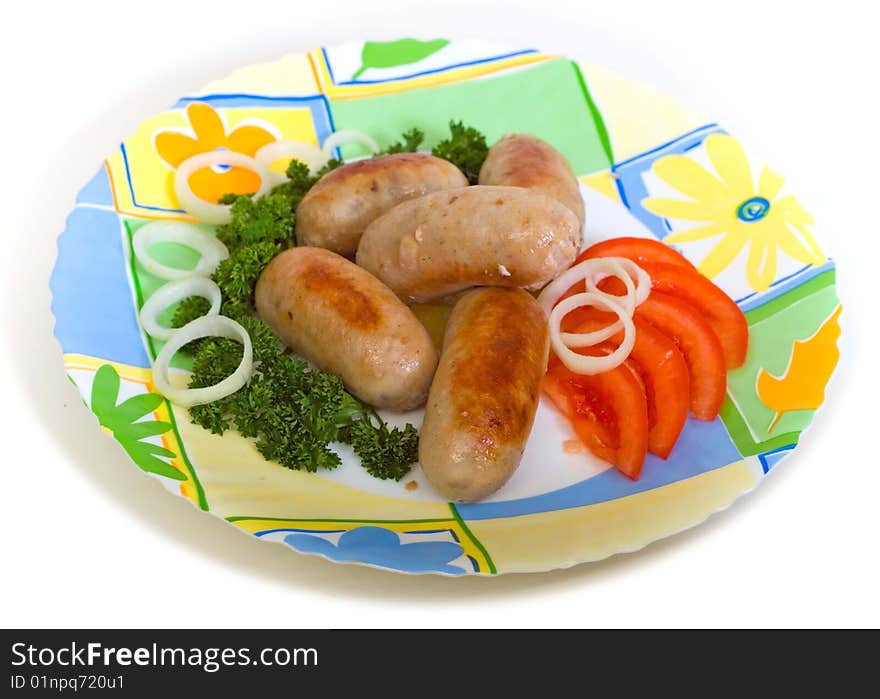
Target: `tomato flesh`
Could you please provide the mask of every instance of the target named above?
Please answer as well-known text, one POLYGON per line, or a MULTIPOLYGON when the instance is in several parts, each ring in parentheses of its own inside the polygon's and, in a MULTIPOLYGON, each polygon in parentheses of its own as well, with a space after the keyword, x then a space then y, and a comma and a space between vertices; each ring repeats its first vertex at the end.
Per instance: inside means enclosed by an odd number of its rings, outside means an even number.
MULTIPOLYGON (((626 363, 634 370, 642 384, 646 396, 648 415, 648 451, 666 460, 674 446, 688 416, 690 403, 690 378, 688 366, 683 355, 673 340, 641 318, 633 318, 636 331, 634 346, 626 363)), ((592 308, 585 308, 579 315, 582 322, 578 325, 562 323, 565 332, 591 332, 606 326, 617 319, 615 315, 592 308)), ((609 339, 609 344, 616 348, 623 339, 623 332, 609 339)), ((552 354, 551 367, 560 361, 552 354)), ((580 353, 588 355, 589 351, 574 349, 580 353)))
POLYGON ((663 459, 668 457, 682 430, 688 416, 690 401, 690 376, 685 358, 674 342, 661 332, 640 318, 634 318, 636 340, 629 361, 639 373, 644 384, 648 413, 648 450, 663 459))
POLYGON ((628 237, 620 237, 597 242, 585 250, 576 258, 576 264, 586 259, 604 257, 624 257, 632 260, 639 264, 650 262, 657 262, 670 264, 696 271, 694 265, 673 248, 657 240, 648 238, 628 237))
MULTIPOLYGON (((665 459, 669 456, 685 424, 689 411, 695 418, 710 421, 716 418, 726 395, 726 369, 743 365, 748 347, 748 325, 737 304, 676 251, 659 241, 642 238, 617 238, 595 244, 580 254, 575 263, 598 257, 625 257, 638 263, 652 278, 651 294, 635 311, 636 340, 629 358, 617 368, 591 377, 570 372, 552 352, 543 386, 545 393, 569 420, 581 441, 595 454, 613 464, 631 479, 638 479, 647 450, 665 459)), ((617 315, 591 307, 580 307, 567 314, 560 323, 562 332, 589 332, 617 321, 617 315)), ((622 331, 601 346, 574 350, 582 354, 604 354, 618 347, 623 337, 622 331)), ((599 283, 600 290, 617 295, 626 293, 622 281, 610 276, 599 283)), ((583 281, 571 287, 562 298, 585 291, 583 281)))
POLYGON ((575 374, 558 362, 544 376, 543 389, 554 403, 569 420, 580 440, 597 456, 613 464, 623 473, 633 480, 638 478, 647 452, 648 432, 648 418, 645 392, 638 378, 626 364, 593 376, 575 374))
POLYGON ((748 326, 746 318, 739 307, 728 295, 702 274, 685 270, 679 267, 665 263, 647 262, 641 265, 650 276, 652 281, 652 289, 678 297, 688 302, 701 312, 712 327, 721 343, 724 353, 727 368, 736 368, 744 363, 748 347, 748 326))
MULTIPOLYGON (((748 326, 745 316, 735 302, 709 279, 698 272, 695 267, 675 250, 656 240, 636 238, 616 238, 595 244, 580 254, 575 263, 585 259, 610 256, 626 257, 636 262, 650 275, 653 289, 679 297, 691 303, 706 317, 722 344, 727 368, 732 369, 740 366, 745 362, 748 346, 748 326)), ((581 282, 568 292, 566 296, 584 291, 584 286, 581 282)))
MULTIPOLYGON (((637 307, 633 318, 643 320, 661 332, 674 342, 684 356, 690 379, 690 408, 695 418, 708 421, 714 420, 723 402, 726 391, 726 364, 722 345, 711 325, 696 307, 684 299, 653 289, 647 299, 637 307)), ((625 293, 623 282, 610 276, 599 283, 600 290, 616 295, 625 293)), ((579 308, 568 315, 580 320, 589 317, 594 324, 597 318, 595 309, 590 308, 584 309, 579 308)), ((617 318, 613 314, 602 312, 606 324, 617 318)), ((562 330, 573 331, 576 326, 562 324, 562 330)))
POLYGON ((720 409, 726 393, 726 365, 722 346, 710 324, 696 308, 686 301, 662 292, 652 291, 647 300, 636 309, 635 317, 648 323, 664 334, 676 344, 684 357, 690 378, 690 408, 695 418, 708 421, 714 420, 720 409))

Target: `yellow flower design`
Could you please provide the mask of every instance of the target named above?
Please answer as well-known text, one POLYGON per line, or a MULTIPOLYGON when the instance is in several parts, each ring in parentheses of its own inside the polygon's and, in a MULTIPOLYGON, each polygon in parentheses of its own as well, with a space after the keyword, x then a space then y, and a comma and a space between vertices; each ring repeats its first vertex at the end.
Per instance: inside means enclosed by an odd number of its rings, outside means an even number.
MULTIPOLYGON (((195 137, 172 130, 159 131, 155 138, 155 147, 158 153, 172 168, 176 168, 187 159, 196 154, 221 149, 225 149, 252 156, 264 145, 277 139, 266 130, 256 125, 242 125, 227 133, 221 117, 210 104, 193 101, 186 109, 186 115, 195 137)), ((257 174, 245 168, 232 167, 223 169, 204 168, 191 175, 190 186, 195 194, 206 201, 215 202, 225 193, 245 193, 257 191, 261 183, 257 174)))
POLYGON ((689 200, 658 197, 649 197, 643 201, 643 207, 660 216, 696 222, 706 222, 704 225, 671 234, 663 240, 668 243, 684 243, 721 237, 698 266, 699 270, 710 279, 718 275, 749 245, 746 271, 748 283, 757 291, 765 291, 776 278, 778 250, 805 264, 820 265, 826 260, 810 231, 815 221, 791 195, 779 196, 785 180, 766 166, 762 169, 756 188, 747 156, 737 140, 727 134, 714 134, 705 139, 705 147, 717 177, 691 158, 681 155, 669 155, 656 160, 652 169, 662 180, 686 196, 689 200))

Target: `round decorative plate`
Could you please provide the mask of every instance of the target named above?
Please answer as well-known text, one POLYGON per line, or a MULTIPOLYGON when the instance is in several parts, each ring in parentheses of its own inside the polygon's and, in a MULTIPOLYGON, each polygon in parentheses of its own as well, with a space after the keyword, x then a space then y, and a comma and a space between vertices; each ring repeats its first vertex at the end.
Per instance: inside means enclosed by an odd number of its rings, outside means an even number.
MULTIPOLYGON (((489 574, 550 570, 633 550, 698 523, 756 485, 793 450, 824 399, 824 389, 838 360, 839 312, 834 266, 814 238, 813 219, 779 174, 722 127, 656 91, 594 65, 531 49, 510 50, 485 42, 405 39, 391 42, 355 42, 287 55, 275 62, 246 67, 183 98, 147 120, 108 157, 80 193, 58 244, 58 256, 51 282, 56 328, 66 370, 103 428, 117 440, 135 464, 177 495, 259 538, 342 562, 357 562, 408 573, 489 574), (728 374, 727 396, 718 419, 708 423, 690 419, 667 461, 648 454, 640 479, 633 482, 605 462, 571 446, 572 433, 566 421, 543 398, 520 468, 500 491, 480 503, 448 504, 416 467, 400 482, 375 480, 366 473, 345 446, 341 468, 315 474, 291 470, 263 459, 250 441, 231 431, 218 437, 191 423, 187 410, 170 404, 154 390, 150 366, 161 346, 139 327, 137 311, 162 282, 135 262, 131 234, 150 220, 189 219, 179 208, 171 186, 176 166, 195 153, 224 148, 250 155, 271 140, 290 139, 322 144, 333 131, 352 128, 368 133, 384 148, 413 126, 425 131, 427 148, 447 136, 450 119, 482 130, 490 144, 508 132, 532 133, 565 154, 578 177, 586 207, 585 244, 616 236, 649 236, 676 247, 740 305, 749 323, 750 343, 746 364, 728 374)), ((241 170, 216 168, 202 170, 190 183, 204 199, 230 191, 241 170)), ((169 248, 162 254, 178 264, 194 264, 191 250, 169 248)), ((420 423, 421 411, 385 417, 395 424, 420 423)))

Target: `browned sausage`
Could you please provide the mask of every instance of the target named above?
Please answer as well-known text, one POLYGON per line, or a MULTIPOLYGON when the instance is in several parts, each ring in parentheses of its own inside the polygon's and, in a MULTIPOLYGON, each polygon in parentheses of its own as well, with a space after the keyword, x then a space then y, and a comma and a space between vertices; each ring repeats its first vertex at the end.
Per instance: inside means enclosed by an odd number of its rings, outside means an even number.
POLYGON ((468 181, 458 168, 448 161, 423 153, 400 153, 352 162, 329 172, 310 189, 296 210, 296 236, 300 245, 323 247, 346 256, 354 256, 361 235, 369 223, 401 201, 422 196, 431 192, 464 186, 468 181))
POLYGON ((256 308, 261 318, 273 328, 288 347, 323 370, 338 376, 352 393, 372 406, 399 411, 411 409, 424 404, 437 363, 437 353, 429 335, 413 314, 389 289, 367 272, 339 255, 320 248, 300 247, 287 250, 275 257, 261 274, 256 287, 256 308))
POLYGON ((542 287, 572 263, 581 245, 580 227, 574 214, 558 201, 536 191, 521 188, 478 185, 435 193, 399 204, 367 226, 358 249, 357 262, 379 278, 400 296, 413 301, 430 301, 473 286, 542 287))
POLYGON ((506 482, 518 466, 534 420, 549 349, 549 334, 545 314, 532 296, 521 289, 485 288, 471 291, 460 300, 453 310, 437 371, 431 387, 420 437, 420 463, 427 477, 442 495, 452 500, 466 502, 478 500, 491 494, 506 482))
POLYGON ((561 153, 545 142, 533 136, 524 134, 507 134, 491 147, 479 173, 479 184, 517 186, 538 190, 562 202, 575 214, 582 226, 584 221, 584 205, 577 179, 569 163, 561 153))

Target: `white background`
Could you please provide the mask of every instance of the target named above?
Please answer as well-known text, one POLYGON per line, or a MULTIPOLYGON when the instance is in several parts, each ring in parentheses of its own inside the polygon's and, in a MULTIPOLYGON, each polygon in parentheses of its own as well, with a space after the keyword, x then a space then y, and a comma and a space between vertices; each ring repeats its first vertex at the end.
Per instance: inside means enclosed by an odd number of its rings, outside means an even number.
POLYGON ((868 2, 643 1, 435 2, 394 1, 152 2, 18 3, 0 24, 0 96, 2 283, 0 512, 1 524, 0 624, 7 627, 270 626, 317 627, 454 626, 877 626, 880 622, 877 515, 880 492, 877 299, 880 180, 878 176, 877 25, 862 13, 868 2), (818 220, 823 239, 839 263, 839 288, 844 304, 841 366, 830 387, 828 401, 797 450, 759 489, 701 526, 636 553, 549 574, 482 579, 416 578, 330 563, 253 540, 167 493, 132 466, 120 448, 102 434, 65 377, 53 333, 48 282, 55 255, 55 240, 78 191, 104 157, 145 118, 190 91, 242 65, 274 59, 286 52, 360 37, 387 39, 413 34, 482 36, 519 46, 535 45, 604 64, 627 76, 646 81, 698 108, 765 153, 818 220))

